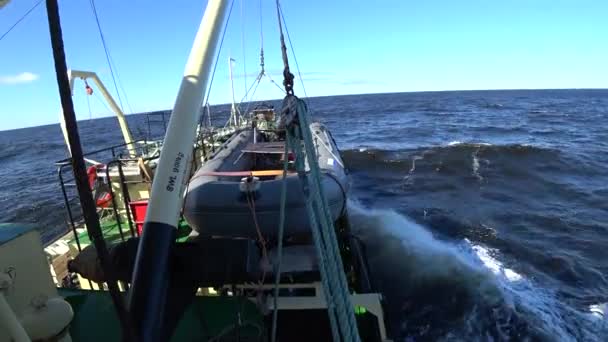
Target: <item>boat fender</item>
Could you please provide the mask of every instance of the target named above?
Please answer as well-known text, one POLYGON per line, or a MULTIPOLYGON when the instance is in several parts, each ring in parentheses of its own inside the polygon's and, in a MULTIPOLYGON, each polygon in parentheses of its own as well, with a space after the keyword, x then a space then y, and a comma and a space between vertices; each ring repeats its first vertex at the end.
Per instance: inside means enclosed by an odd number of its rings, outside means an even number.
POLYGON ((29 306, 25 311, 21 319, 21 323, 31 339, 35 341, 40 340, 44 340, 69 341, 68 332, 68 327, 74 315, 72 308, 69 303, 62 298, 58 297, 49 298, 45 295, 41 295, 33 298, 29 306))
POLYGON ((241 180, 239 186, 240 191, 244 193, 253 193, 259 191, 260 187, 261 187, 261 183, 258 177, 252 176, 241 178, 241 180))

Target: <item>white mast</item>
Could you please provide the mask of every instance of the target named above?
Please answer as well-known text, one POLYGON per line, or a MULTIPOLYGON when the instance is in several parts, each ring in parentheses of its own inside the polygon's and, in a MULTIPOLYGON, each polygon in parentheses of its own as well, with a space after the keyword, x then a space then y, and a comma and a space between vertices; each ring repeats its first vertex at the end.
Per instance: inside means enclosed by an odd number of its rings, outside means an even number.
POLYGON ((238 127, 238 117, 236 109, 235 100, 234 86, 233 77, 233 67, 232 69, 233 64, 232 64, 235 60, 231 57, 229 57, 229 70, 231 86, 232 102, 231 113, 231 117, 236 128, 237 125, 238 127))
POLYGON ((151 196, 148 207, 146 221, 164 223, 172 226, 176 226, 181 207, 184 181, 192 153, 192 149, 204 94, 208 85, 209 77, 226 9, 226 0, 210 0, 196 36, 186 66, 177 98, 169 122, 153 183, 151 196))
POLYGON ((181 210, 186 178, 189 174, 196 130, 205 91, 207 87, 223 21, 227 7, 227 0, 209 0, 186 65, 178 95, 170 118, 153 183, 142 235, 139 242, 129 297, 129 309, 134 321, 138 323, 138 338, 143 341, 159 341, 164 323, 169 277, 171 252, 175 239, 179 215, 181 210))

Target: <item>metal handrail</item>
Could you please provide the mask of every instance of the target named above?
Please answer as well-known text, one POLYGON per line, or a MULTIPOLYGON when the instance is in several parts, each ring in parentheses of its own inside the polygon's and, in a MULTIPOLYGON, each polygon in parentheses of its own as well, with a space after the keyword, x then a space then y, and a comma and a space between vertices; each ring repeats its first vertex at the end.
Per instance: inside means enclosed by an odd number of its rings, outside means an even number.
MULTIPOLYGON (((108 152, 108 151, 112 153, 112 157, 115 158, 117 154, 116 152, 118 148, 123 148, 129 145, 143 145, 143 148, 147 148, 150 144, 159 143, 161 141, 150 141, 146 139, 142 139, 129 143, 123 143, 88 152, 82 155, 85 157, 89 157, 103 152, 108 152)), ((71 161, 71 157, 69 157, 55 162, 56 165, 69 164, 71 161)))
MULTIPOLYGON (((105 175, 109 185, 109 192, 111 197, 113 214, 118 226, 119 233, 122 241, 126 241, 115 197, 115 192, 111 185, 112 179, 109 173, 112 165, 117 164, 121 187, 121 192, 125 201, 125 210, 132 238, 138 235, 134 230, 129 206, 130 198, 126 184, 131 182, 125 181, 124 173, 122 169, 122 164, 126 162, 133 162, 154 160, 159 158, 158 152, 155 155, 142 158, 118 158, 111 161, 106 164, 105 175)), ((70 198, 66 188, 71 185, 69 182, 73 181, 73 178, 65 179, 64 172, 71 163, 67 162, 56 162, 59 181, 66 210, 69 227, 72 232, 79 251, 82 251, 82 248, 77 230, 76 220, 72 206, 77 196, 70 198)), ((109 151, 110 148, 94 151, 96 152, 105 151, 109 151)), ((111 147, 127 145, 122 144, 111 147)))

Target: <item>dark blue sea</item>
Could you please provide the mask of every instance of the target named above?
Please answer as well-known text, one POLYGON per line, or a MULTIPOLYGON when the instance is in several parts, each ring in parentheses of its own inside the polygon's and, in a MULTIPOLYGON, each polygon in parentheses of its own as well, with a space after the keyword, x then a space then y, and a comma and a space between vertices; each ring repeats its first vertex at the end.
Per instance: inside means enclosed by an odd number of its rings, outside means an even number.
MULTIPOLYGON (((608 341, 608 308, 608 296, 608 90, 518 90, 381 94, 315 98, 308 101, 315 118, 328 124, 341 150, 351 175, 350 212, 353 229, 366 242, 375 283, 386 298, 391 327, 397 341, 608 341)), ((38 223, 46 241, 65 230, 65 215, 54 161, 66 157, 66 148, 58 125, 0 132, 0 220, 38 223)), ((114 118, 83 120, 79 124, 86 152, 120 142, 120 132, 114 118)), ((141 138, 150 135, 144 115, 129 116, 133 133, 141 138)), ((227 107, 212 108, 213 118, 219 123, 227 115, 227 107)))

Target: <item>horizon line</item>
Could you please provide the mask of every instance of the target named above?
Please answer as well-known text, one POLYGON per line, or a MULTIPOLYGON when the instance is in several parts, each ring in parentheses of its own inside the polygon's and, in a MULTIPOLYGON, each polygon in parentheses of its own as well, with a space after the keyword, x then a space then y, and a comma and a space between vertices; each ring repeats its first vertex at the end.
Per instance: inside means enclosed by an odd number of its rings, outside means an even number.
MULTIPOLYGON (((583 88, 508 88, 486 89, 457 89, 435 90, 416 90, 406 91, 384 92, 357 93, 351 94, 323 95, 306 97, 302 99, 310 99, 332 97, 365 96, 366 95, 386 95, 393 94, 416 93, 436 93, 459 92, 483 92, 506 91, 560 91, 573 90, 577 91, 586 90, 604 90, 608 91, 608 87, 604 88, 585 87, 583 88)), ((59 122, 54 122, 33 126, 27 126, 5 129, 0 129, 0 133, 30 128, 50 126, 59 124, 59 122)), ((142 111, 134 113, 125 114, 126 116, 167 111, 173 110, 169 108, 167 109, 161 109, 150 111, 142 111)), ((113 113, 100 116, 92 119, 93 120, 106 118, 114 116, 113 113)), ((268 99, 253 101, 251 102, 277 101, 281 101, 281 98, 276 98, 274 99, 268 99)), ((214 104, 210 106, 222 106, 231 105, 230 101, 225 103, 214 104)), ((89 119, 76 120, 79 121, 77 122, 91 120, 89 119)))

